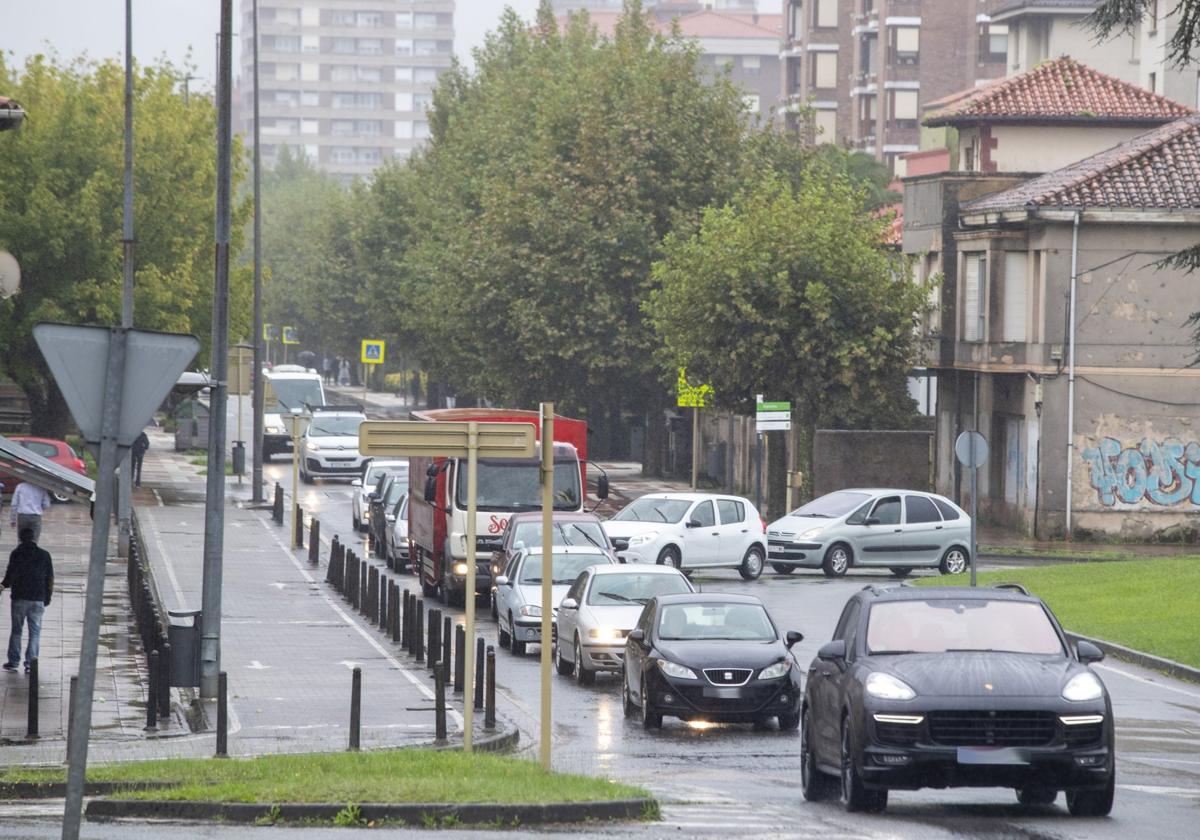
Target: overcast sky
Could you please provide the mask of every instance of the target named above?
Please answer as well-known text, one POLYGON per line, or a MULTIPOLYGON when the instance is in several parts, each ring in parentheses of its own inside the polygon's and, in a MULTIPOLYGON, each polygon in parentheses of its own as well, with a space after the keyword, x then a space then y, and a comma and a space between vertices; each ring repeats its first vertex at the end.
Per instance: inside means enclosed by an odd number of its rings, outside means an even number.
MULTIPOLYGON (((52 49, 65 59, 85 52, 94 57, 119 57, 124 51, 124 0, 0 0, 5 30, 0 47, 22 63, 27 55, 52 49)), ((204 84, 212 84, 215 60, 215 35, 219 27, 219 0, 133 0, 134 54, 141 61, 150 61, 164 54, 172 61, 181 65, 189 56, 204 84)), ((466 60, 472 47, 479 45, 487 31, 494 28, 502 10, 507 4, 529 19, 537 8, 537 0, 457 0, 455 13, 456 53, 466 60)), ((239 12, 242 0, 234 0, 235 34, 239 12)))

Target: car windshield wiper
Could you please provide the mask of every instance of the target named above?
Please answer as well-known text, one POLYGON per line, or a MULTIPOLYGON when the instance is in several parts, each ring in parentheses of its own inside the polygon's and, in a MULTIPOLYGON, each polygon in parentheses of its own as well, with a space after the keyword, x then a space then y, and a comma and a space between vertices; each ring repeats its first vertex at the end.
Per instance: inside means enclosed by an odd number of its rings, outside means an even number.
POLYGON ((1008 649, 988 648, 958 648, 956 649, 946 649, 945 652, 985 652, 1000 653, 1029 654, 1033 652, 1008 649))
POLYGON ((622 602, 629 603, 645 603, 645 599, 633 599, 617 593, 605 592, 598 593, 598 595, 622 602))
POLYGON ((665 523, 669 522, 665 515, 662 511, 658 509, 654 509, 654 513, 665 523))
POLYGON ((585 537, 593 546, 603 549, 604 547, 598 543, 583 529, 577 524, 572 523, 572 527, 585 537))
POLYGON ((922 653, 922 651, 894 649, 887 649, 885 650, 871 650, 868 654, 873 656, 880 655, 904 655, 922 653))
POLYGON ((827 514, 821 513, 807 513, 799 515, 809 518, 833 518, 832 516, 827 514))

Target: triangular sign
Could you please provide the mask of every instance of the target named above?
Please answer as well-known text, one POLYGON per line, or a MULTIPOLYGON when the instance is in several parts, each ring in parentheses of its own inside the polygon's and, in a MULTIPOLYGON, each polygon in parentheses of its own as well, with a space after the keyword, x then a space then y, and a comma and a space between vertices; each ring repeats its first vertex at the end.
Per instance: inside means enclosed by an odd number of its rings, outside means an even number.
MULTIPOLYGON (((99 444, 106 387, 106 378, 110 341, 117 328, 43 323, 34 327, 33 334, 75 421, 88 443, 99 444)), ((128 329, 124 382, 117 438, 118 445, 129 446, 149 421, 158 407, 199 350, 200 341, 193 335, 152 332, 128 329)))

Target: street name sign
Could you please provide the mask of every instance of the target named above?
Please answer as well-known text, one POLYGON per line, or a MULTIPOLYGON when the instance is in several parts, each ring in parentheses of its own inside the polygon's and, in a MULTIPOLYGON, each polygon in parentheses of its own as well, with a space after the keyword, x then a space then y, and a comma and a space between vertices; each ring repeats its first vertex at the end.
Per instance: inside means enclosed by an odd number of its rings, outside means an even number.
POLYGON ((756 405, 756 433, 761 433, 769 431, 788 431, 791 427, 791 403, 786 401, 758 401, 756 405))

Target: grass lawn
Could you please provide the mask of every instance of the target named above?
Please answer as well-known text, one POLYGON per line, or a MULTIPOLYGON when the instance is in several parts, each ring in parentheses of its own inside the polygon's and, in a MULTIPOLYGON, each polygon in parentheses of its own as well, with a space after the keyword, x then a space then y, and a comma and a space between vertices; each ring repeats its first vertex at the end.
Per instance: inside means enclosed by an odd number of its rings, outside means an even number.
MULTIPOLYGON (((1067 630, 1109 641, 1195 667, 1200 665, 1200 557, 1182 557, 1149 560, 1070 564, 982 573, 978 575, 979 583, 1017 582, 1046 601, 1067 630)), ((953 577, 930 578, 919 581, 919 585, 969 584, 969 576, 965 574, 953 577)))
MULTIPOLYGON (((591 777, 545 772, 534 762, 487 754, 466 754, 456 751, 397 750, 370 752, 264 756, 250 759, 177 759, 89 766, 87 780, 117 782, 178 781, 177 788, 121 792, 117 798, 275 803, 285 802, 362 803, 522 803, 602 801, 650 796, 644 789, 591 777)), ((66 780, 63 768, 9 767, 0 773, 0 781, 48 782, 66 780)))

